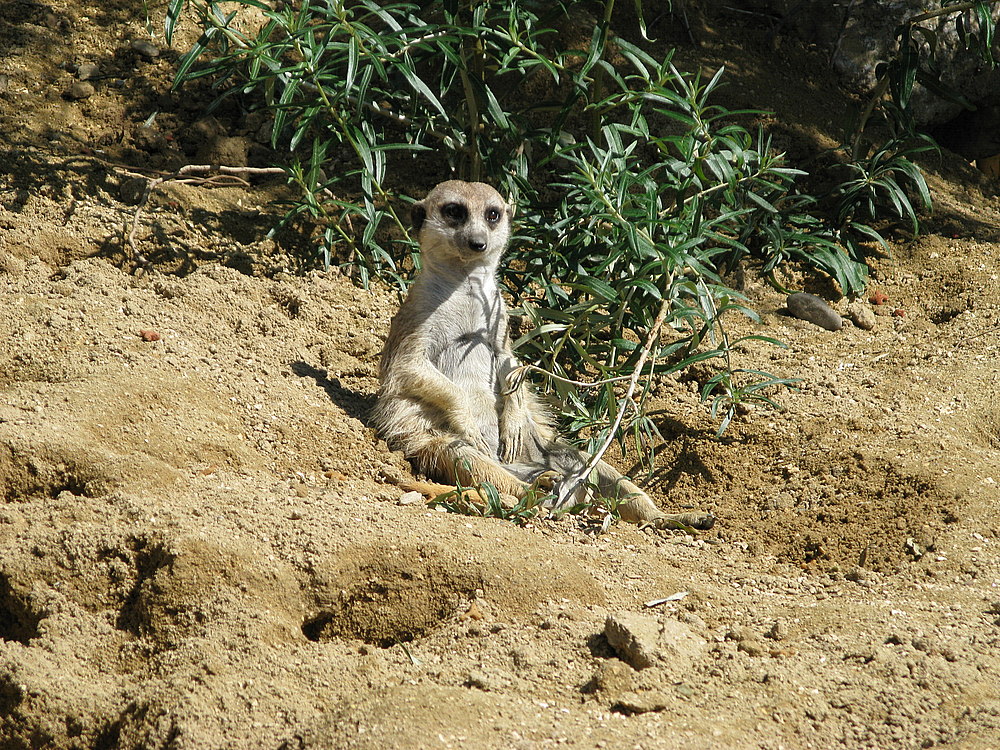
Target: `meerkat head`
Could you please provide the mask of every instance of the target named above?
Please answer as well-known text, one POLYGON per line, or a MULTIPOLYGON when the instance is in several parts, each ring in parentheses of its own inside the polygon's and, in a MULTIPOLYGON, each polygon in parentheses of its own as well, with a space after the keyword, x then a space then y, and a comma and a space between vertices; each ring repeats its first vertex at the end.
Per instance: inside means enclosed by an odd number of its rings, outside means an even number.
POLYGON ((421 201, 413 205, 411 211, 412 223, 418 234, 422 253, 430 262, 449 261, 465 265, 496 264, 506 247, 510 234, 511 209, 496 190, 487 184, 451 180, 439 184, 421 201))

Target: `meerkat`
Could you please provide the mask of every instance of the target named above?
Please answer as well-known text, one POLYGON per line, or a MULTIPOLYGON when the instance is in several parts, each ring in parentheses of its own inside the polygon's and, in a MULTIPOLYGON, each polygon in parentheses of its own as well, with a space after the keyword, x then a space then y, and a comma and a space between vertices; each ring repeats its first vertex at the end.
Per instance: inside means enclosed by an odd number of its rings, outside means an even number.
MULTIPOLYGON (((559 438, 539 397, 526 382, 508 389, 506 376, 520 365, 513 353, 508 332, 508 312, 497 281, 497 270, 511 234, 512 210, 495 189, 486 184, 450 180, 437 185, 424 199, 412 205, 411 220, 420 242, 422 268, 392 322, 380 363, 380 389, 372 421, 392 449, 400 449, 420 472, 440 483, 416 485, 427 494, 488 481, 500 494, 520 498, 539 485, 553 489, 561 479, 581 471, 591 458, 559 438)), ((664 528, 681 523, 707 529, 714 518, 697 514, 665 514, 657 508, 647 494, 609 464, 600 461, 586 484, 554 504, 558 508, 592 500, 594 490, 601 496, 619 500, 618 509, 623 520, 664 528)))

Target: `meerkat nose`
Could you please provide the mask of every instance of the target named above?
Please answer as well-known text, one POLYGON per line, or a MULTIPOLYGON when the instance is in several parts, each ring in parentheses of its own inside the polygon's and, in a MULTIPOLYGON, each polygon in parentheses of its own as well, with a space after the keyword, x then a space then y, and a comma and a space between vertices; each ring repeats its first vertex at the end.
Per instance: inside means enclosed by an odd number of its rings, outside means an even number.
POLYGON ((482 252, 486 250, 487 244, 486 242, 475 238, 470 238, 468 241, 468 245, 470 249, 477 252, 482 252))

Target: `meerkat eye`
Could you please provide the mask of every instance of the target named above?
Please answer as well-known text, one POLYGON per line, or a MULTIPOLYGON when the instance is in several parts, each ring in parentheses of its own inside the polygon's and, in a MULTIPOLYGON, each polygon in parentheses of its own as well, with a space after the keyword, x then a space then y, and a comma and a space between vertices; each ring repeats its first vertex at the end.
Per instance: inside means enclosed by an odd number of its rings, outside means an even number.
POLYGON ((467 209, 464 205, 457 203, 449 203, 442 206, 441 211, 442 214, 445 218, 455 222, 463 222, 467 217, 468 213, 467 209))
POLYGON ((485 218, 488 223, 493 224, 498 223, 502 215, 501 211, 495 208, 488 208, 485 214, 485 218))

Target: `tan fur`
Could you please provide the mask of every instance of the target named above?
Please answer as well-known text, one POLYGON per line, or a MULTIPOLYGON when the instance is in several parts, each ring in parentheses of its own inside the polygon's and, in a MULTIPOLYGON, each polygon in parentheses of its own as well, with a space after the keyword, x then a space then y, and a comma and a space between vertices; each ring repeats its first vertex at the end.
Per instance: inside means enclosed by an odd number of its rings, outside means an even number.
MULTIPOLYGON (((402 450, 420 472, 440 482, 467 486, 489 481, 500 494, 522 498, 532 482, 554 482, 581 469, 590 457, 559 440, 537 395, 525 384, 505 395, 504 377, 517 366, 508 335, 508 313, 496 280, 497 268, 510 236, 511 211, 499 194, 487 184, 450 181, 437 185, 424 200, 413 205, 413 221, 419 237, 423 267, 391 325, 380 366, 381 389, 373 416, 376 427, 392 448, 402 450)), ((602 497, 627 498, 618 508, 626 521, 666 527, 693 521, 691 514, 671 516, 662 513, 642 490, 603 460, 591 477, 602 497)), ((565 504, 592 500, 592 491, 583 485, 565 504)), ((711 516, 696 519, 700 528, 710 525, 711 516)))

